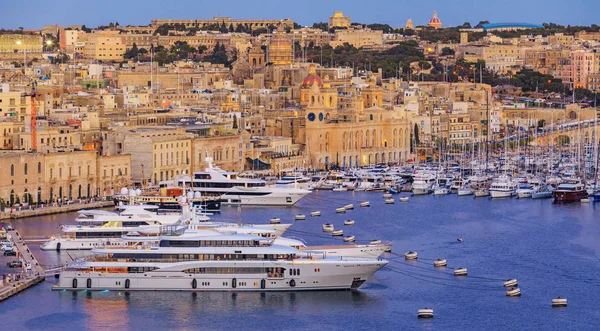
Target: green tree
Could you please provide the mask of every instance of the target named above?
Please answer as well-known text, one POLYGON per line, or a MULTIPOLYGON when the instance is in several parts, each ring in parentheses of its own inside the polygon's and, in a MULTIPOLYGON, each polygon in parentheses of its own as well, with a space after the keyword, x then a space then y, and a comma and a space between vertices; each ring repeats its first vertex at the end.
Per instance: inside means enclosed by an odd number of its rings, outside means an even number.
POLYGON ((139 51, 136 43, 133 43, 132 48, 124 53, 124 58, 128 59, 132 59, 138 57, 139 53, 139 51))
POLYGON ((415 144, 419 144, 420 143, 419 134, 419 127, 417 123, 415 123, 414 126, 414 140, 415 144))
POLYGON ((320 22, 318 23, 314 23, 312 26, 312 28, 317 29, 321 29, 323 31, 329 31, 329 24, 325 22, 320 22))
POLYGON ((542 119, 538 121, 537 126, 539 128, 543 128, 545 126, 545 122, 547 122, 543 119, 542 119))
POLYGON ((238 129, 238 123, 237 116, 235 113, 233 116, 233 121, 232 128, 234 129, 238 129))
POLYGON ((449 47, 444 47, 443 49, 442 47, 441 55, 444 56, 451 56, 455 55, 455 50, 449 47))

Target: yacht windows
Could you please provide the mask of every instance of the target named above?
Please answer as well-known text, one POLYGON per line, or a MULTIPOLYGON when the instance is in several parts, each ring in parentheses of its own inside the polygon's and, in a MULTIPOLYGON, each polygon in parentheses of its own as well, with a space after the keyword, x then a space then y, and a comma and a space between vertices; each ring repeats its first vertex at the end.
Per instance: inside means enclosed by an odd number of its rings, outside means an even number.
MULTIPOLYGON (((235 240, 237 241, 229 240, 169 240, 160 240, 160 247, 256 247, 260 246, 259 241, 249 240, 235 240)), ((236 251, 236 253, 241 253, 241 251, 236 251)))
POLYGON ((279 260, 283 259, 288 260, 292 260, 295 255, 287 254, 279 254, 281 255, 270 254, 264 255, 264 258, 260 258, 258 254, 168 254, 150 253, 146 254, 126 253, 115 253, 107 255, 107 258, 100 258, 103 260, 117 260, 120 262, 166 262, 173 263, 171 262, 194 261, 234 260, 279 260))
POLYGON ((268 268, 255 268, 247 267, 249 268, 235 267, 207 267, 203 268, 192 268, 183 270, 184 273, 189 274, 262 274, 266 273, 268 268))

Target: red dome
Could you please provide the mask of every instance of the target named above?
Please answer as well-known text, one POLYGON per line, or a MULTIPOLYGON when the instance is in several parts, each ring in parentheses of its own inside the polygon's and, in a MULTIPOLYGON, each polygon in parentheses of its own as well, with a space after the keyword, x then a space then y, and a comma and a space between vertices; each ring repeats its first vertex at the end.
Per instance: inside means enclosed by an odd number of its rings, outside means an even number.
POLYGON ((320 87, 323 87, 323 82, 321 78, 315 74, 308 74, 304 79, 302 83, 302 87, 307 88, 308 88, 316 84, 320 87))

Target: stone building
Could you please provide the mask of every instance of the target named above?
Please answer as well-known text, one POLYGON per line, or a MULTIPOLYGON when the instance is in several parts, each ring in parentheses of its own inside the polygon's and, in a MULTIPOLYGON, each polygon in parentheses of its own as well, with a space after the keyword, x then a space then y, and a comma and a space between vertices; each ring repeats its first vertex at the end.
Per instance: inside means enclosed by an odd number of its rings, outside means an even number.
POLYGON ((172 180, 185 173, 190 173, 192 161, 191 156, 193 134, 185 132, 184 128, 157 126, 155 127, 143 127, 131 129, 127 128, 117 128, 107 133, 103 143, 103 150, 106 155, 112 155, 131 154, 131 177, 134 183, 139 185, 144 182, 157 185, 159 182, 172 180))
POLYGON ((352 29, 336 30, 335 33, 334 39, 330 42, 330 46, 333 47, 342 46, 347 43, 357 48, 360 48, 364 46, 379 45, 383 45, 383 31, 379 30, 363 29, 354 29, 350 28, 352 29))
POLYGON ((0 199, 7 205, 18 203, 27 203, 31 204, 44 203, 97 196, 105 196, 112 195, 117 188, 129 186, 130 182, 131 165, 129 155, 123 155, 116 157, 97 157, 96 151, 74 151, 76 152, 52 153, 39 153, 5 152, 0 156, 0 169, 6 169, 6 174, 0 177, 0 199))
POLYGON ((9 61, 15 61, 22 64, 24 59, 28 62, 35 58, 40 59, 42 58, 43 44, 43 38, 39 35, 17 34, 2 34, 0 37, 0 60, 9 61))
POLYGON ((408 159, 410 148, 410 133, 408 120, 398 111, 381 108, 381 94, 380 87, 369 87, 363 96, 358 88, 339 97, 336 92, 330 101, 326 85, 320 86, 322 80, 310 73, 303 83, 303 91, 308 101, 306 108, 306 149, 310 169, 324 169, 332 166, 349 167, 404 161, 408 159))
POLYGON ((329 27, 332 28, 349 28, 351 24, 351 18, 348 16, 344 16, 342 12, 340 11, 336 11, 329 19, 329 27))
POLYGON ((277 30, 272 36, 268 46, 268 62, 277 65, 290 65, 293 61, 293 47, 291 39, 286 36, 282 25, 280 25, 277 30))

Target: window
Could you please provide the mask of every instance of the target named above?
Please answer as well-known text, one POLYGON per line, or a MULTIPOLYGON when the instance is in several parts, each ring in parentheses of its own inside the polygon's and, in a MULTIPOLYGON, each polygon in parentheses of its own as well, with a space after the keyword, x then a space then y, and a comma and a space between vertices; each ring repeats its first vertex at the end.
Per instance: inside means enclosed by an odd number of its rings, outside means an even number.
POLYGON ((38 162, 38 174, 41 174, 41 162, 38 162))
POLYGON ((14 176, 14 166, 12 163, 11 166, 10 170, 11 176, 14 176))

